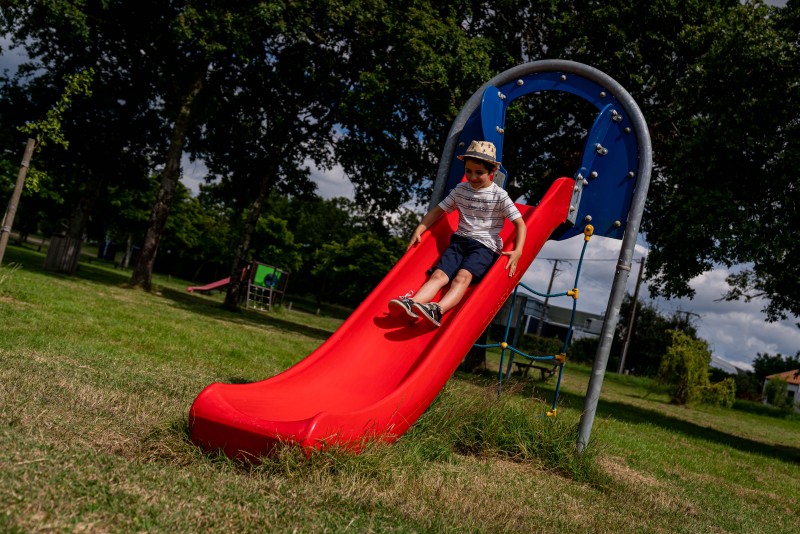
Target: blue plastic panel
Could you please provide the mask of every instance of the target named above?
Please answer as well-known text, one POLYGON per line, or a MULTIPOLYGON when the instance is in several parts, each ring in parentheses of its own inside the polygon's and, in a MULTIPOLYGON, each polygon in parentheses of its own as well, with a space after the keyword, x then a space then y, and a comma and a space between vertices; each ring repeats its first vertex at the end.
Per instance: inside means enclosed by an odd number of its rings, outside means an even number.
MULTIPOLYGON (((554 234, 553 239, 563 240, 582 233, 586 224, 591 223, 595 229, 595 234, 620 239, 623 235, 636 181, 635 173, 638 167, 638 149, 631 122, 613 94, 593 81, 571 73, 541 72, 528 75, 498 88, 489 86, 484 92, 481 106, 467 121, 461 133, 455 156, 462 155, 471 141, 476 139, 491 140, 498 147, 498 159, 502 160, 503 135, 506 128, 505 118, 508 105, 517 98, 533 93, 556 90, 569 93, 584 99, 598 109, 598 115, 586 141, 581 166, 575 175, 580 191, 575 193, 572 217, 576 225, 554 234)), ((463 165, 453 163, 445 190, 445 196, 463 177, 463 165)))

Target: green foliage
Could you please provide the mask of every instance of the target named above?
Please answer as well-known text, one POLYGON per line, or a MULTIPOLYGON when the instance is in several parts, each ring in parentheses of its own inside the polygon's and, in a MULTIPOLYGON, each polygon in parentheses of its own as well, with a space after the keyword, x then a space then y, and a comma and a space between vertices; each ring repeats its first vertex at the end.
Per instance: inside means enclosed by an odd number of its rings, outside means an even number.
POLYGON ((793 411, 780 408, 765 404, 760 401, 756 402, 743 400, 736 400, 732 409, 747 413, 787 420, 800 422, 800 414, 793 411))
POLYGON ((671 331, 672 343, 661 361, 658 377, 660 384, 667 385, 672 403, 684 405, 700 399, 703 391, 709 384, 708 371, 711 355, 707 342, 692 338, 681 331, 671 331))
MULTIPOLYGON (((782 186, 800 162, 800 131, 796 111, 800 106, 800 48, 797 44, 798 29, 797 2, 789 2, 784 9, 775 9, 758 2, 718 2, 698 19, 679 28, 675 62, 684 68, 675 78, 660 78, 674 87, 674 98, 661 112, 645 109, 649 124, 662 123, 654 129, 654 145, 661 145, 642 226, 652 247, 648 260, 651 292, 671 296, 692 295, 689 280, 719 264, 748 264, 747 268, 730 275, 727 299, 767 298, 765 309, 769 321, 784 318, 787 313, 800 314, 800 288, 795 270, 784 268, 800 261, 800 249, 791 229, 800 223, 798 205, 800 190, 782 186)), ((680 10, 682 14, 693 18, 698 12, 680 10)))
POLYGON ((301 265, 303 261, 296 244, 294 236, 288 227, 287 221, 270 215, 260 217, 253 238, 251 248, 253 259, 286 268, 291 271, 297 270, 301 265))
POLYGON ((367 293, 375 287, 397 261, 403 250, 403 244, 396 239, 384 240, 368 233, 352 237, 345 244, 335 243, 324 244, 316 255, 316 266, 312 272, 324 281, 324 296, 330 300, 354 305, 359 303, 367 293))
MULTIPOLYGON (((633 374, 655 377, 659 372, 662 358, 673 342, 672 330, 679 330, 691 338, 697 338, 696 329, 692 324, 688 314, 677 313, 671 316, 665 316, 653 305, 639 300, 636 310, 635 321, 626 359, 626 369, 633 374)), ((613 368, 617 367, 627 332, 633 301, 631 296, 626 294, 620 309, 620 317, 611 350, 610 364, 613 368)))
POLYGON ((760 401, 762 397, 762 384, 759 382, 754 373, 748 372, 739 372, 735 374, 730 374, 713 367, 710 370, 710 380, 713 382, 720 382, 726 379, 730 379, 734 381, 735 385, 735 395, 737 399, 752 401, 760 401))
POLYGON ((518 342, 520 350, 532 355, 553 355, 560 354, 563 350, 564 343, 556 337, 550 338, 528 334, 521 335, 518 342))
POLYGON ((701 399, 703 403, 731 408, 736 400, 736 381, 732 378, 727 378, 721 381, 711 384, 702 389, 701 395, 701 399))
POLYGON ((93 94, 90 88, 96 71, 92 68, 88 68, 77 73, 63 77, 66 84, 59 100, 47 112, 44 118, 27 124, 18 128, 21 132, 25 133, 36 139, 37 146, 44 147, 49 141, 66 149, 69 147, 69 142, 65 137, 61 127, 64 115, 71 106, 75 96, 84 96, 89 97, 93 94))
POLYGON ((788 383, 784 380, 780 378, 774 378, 767 381, 764 388, 764 395, 767 403, 781 410, 788 411, 792 411, 794 406, 793 400, 787 395, 788 387, 788 383))
POLYGON ((568 350, 568 361, 572 361, 585 363, 589 363, 593 362, 599 345, 599 339, 587 337, 578 340, 572 341, 568 350))

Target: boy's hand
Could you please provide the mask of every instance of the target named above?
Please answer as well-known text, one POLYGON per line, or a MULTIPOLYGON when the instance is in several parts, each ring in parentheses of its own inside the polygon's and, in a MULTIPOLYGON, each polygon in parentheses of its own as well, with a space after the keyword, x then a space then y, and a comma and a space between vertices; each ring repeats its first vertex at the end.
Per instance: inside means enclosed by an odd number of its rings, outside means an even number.
POLYGON ((521 256, 522 251, 519 249, 509 251, 505 251, 501 253, 509 258, 505 268, 508 272, 508 277, 513 277, 516 271, 517 264, 521 256))
POLYGON ((417 244, 421 242, 421 235, 424 231, 424 227, 421 231, 418 227, 414 232, 411 238, 406 250, 410 249, 417 244))

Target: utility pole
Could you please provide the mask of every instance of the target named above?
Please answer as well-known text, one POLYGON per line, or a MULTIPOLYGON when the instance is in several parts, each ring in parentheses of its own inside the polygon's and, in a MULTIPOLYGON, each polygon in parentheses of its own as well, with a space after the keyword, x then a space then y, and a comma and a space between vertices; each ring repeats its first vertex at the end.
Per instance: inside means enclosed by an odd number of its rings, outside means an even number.
POLYGON ((36 143, 35 139, 28 139, 15 186, 12 196, 8 204, 0 229, 0 264, 1 266, 7 245, 18 205, 31 159, 36 143))
POLYGON ((645 257, 642 257, 640 261, 640 267, 631 307, 630 314, 618 370, 618 374, 622 374, 624 370, 626 358, 633 332, 636 312, 638 304, 638 297, 643 275, 645 263, 645 257))
POLYGON ((555 259, 549 283, 547 292, 542 309, 539 319, 537 327, 536 335, 541 337, 542 333, 543 324, 545 318, 549 300, 549 296, 551 292, 555 276, 557 272, 557 267, 559 260, 555 259))

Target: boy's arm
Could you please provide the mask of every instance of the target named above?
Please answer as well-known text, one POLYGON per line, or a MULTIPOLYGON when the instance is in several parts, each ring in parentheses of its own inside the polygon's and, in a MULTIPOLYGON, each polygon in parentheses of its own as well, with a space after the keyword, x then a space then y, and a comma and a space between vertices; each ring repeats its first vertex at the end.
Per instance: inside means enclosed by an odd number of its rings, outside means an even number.
POLYGON ((437 205, 425 215, 413 233, 407 248, 407 250, 421 241, 421 236, 445 211, 437 205))
POLYGON ((527 228, 522 217, 519 217, 513 221, 512 221, 516 228, 516 236, 514 249, 510 251, 502 252, 502 254, 508 256, 509 258, 505 268, 508 270, 508 276, 511 277, 516 273, 516 267, 522 253, 526 237, 527 228))

